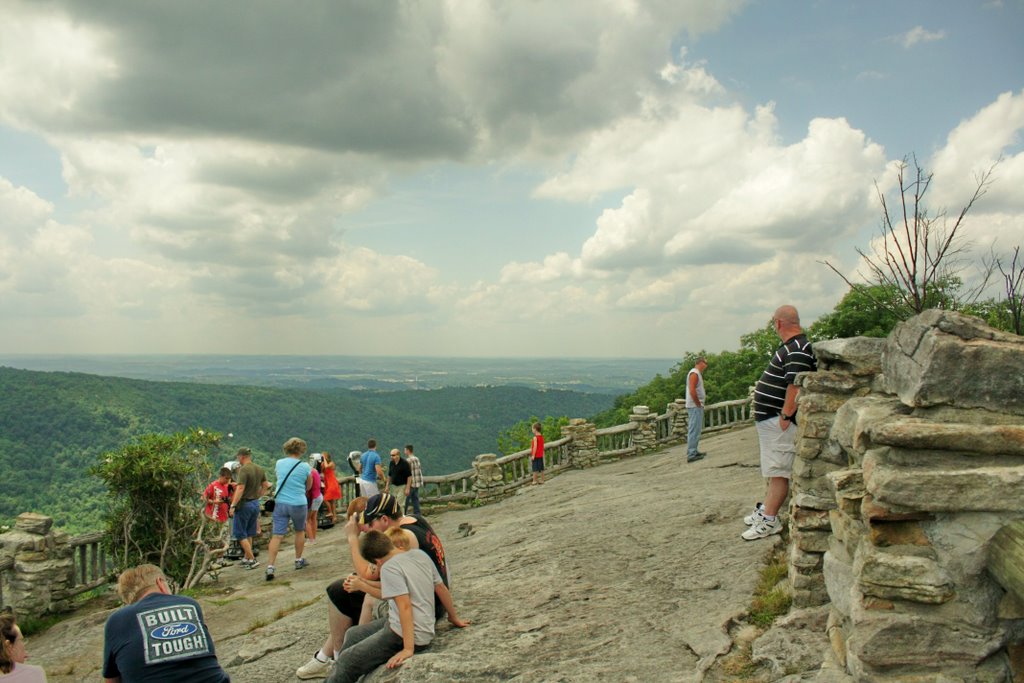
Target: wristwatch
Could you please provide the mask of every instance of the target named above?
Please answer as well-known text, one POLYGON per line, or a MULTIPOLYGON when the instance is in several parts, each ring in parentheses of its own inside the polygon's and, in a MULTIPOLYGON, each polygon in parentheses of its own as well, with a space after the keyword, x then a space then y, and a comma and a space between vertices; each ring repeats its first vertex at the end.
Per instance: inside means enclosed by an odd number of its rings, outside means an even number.
POLYGON ((784 413, 780 412, 780 416, 787 421, 792 422, 793 422, 793 418, 795 417, 795 413, 791 414, 792 415, 787 415, 784 413))

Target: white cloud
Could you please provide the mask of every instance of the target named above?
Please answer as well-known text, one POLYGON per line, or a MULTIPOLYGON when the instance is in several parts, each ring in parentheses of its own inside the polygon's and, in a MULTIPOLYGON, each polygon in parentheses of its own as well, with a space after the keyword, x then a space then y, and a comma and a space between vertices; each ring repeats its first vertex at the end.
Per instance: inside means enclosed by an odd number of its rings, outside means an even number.
POLYGON ((970 198, 977 186, 977 178, 994 166, 991 182, 986 194, 976 207, 975 212, 1024 211, 1024 197, 1019 190, 1024 184, 1024 151, 1019 151, 1024 131, 1024 90, 1015 93, 1009 92, 1003 93, 992 103, 958 125, 949 135, 944 146, 927 163, 928 170, 932 171, 935 177, 931 200, 939 205, 957 209, 970 198))
POLYGON ((542 263, 527 262, 529 263, 511 262, 503 266, 500 277, 500 283, 505 284, 524 282, 534 282, 541 283, 575 276, 580 273, 581 267, 578 259, 572 259, 566 252, 559 252, 545 257, 542 263))
MULTIPOLYGON (((878 220, 873 180, 890 189, 892 162, 852 116, 813 118, 802 135, 779 123, 772 101, 756 107, 725 88, 712 62, 693 58, 681 43, 726 24, 745 2, 596 0, 586 3, 459 2, 421 3, 310 3, 304 12, 273 4, 247 6, 246 22, 238 23, 240 4, 185 1, 159 4, 8 1, 0 36, 0 125, 32 133, 58 151, 70 200, 0 180, 0 309, 43 320, 79 350, 122 349, 387 353, 408 350, 395 335, 358 334, 379 325, 416 337, 417 352, 502 354, 663 354, 689 347, 719 348, 735 342, 737 324, 759 327, 781 299, 797 302, 807 318, 831 308, 844 285, 817 261, 853 262, 853 244, 878 220), (510 261, 473 285, 459 269, 445 270, 430 258, 485 243, 489 217, 481 213, 472 236, 439 229, 433 251, 389 241, 375 208, 405 178, 444 166, 539 178, 524 224, 559 202, 593 205, 593 225, 551 223, 552 241, 529 240, 534 259, 510 261), (281 341, 280 329, 314 331, 281 341)), ((984 235, 1019 236, 1024 161, 1018 151, 1024 94, 1010 92, 959 125, 929 163, 937 173, 932 197, 954 206, 976 171, 1003 157, 990 192, 976 214, 984 235)), ((893 39, 907 47, 945 38, 944 32, 917 27, 893 39)), ((422 208, 439 211, 431 198, 403 214, 409 228, 422 208)), ((30 349, 32 336, 22 331, 6 343, 30 349)), ((857 81, 889 80, 890 74, 864 70, 857 81)))
POLYGON ((752 117, 736 107, 709 108, 668 99, 593 136, 577 155, 571 168, 540 185, 538 195, 574 198, 593 196, 625 185, 633 188, 618 208, 605 210, 597 221, 595 233, 581 246, 580 261, 587 273, 628 270, 643 266, 663 273, 678 263, 755 263, 778 251, 828 253, 832 246, 871 219, 874 199, 873 180, 886 169, 885 152, 842 119, 818 119, 810 123, 806 139, 788 146, 780 145, 771 106, 760 107, 752 117))
POLYGON ((938 41, 943 39, 947 36, 944 30, 930 31, 921 26, 916 26, 905 33, 895 37, 895 38, 905 49, 909 49, 919 44, 938 41))

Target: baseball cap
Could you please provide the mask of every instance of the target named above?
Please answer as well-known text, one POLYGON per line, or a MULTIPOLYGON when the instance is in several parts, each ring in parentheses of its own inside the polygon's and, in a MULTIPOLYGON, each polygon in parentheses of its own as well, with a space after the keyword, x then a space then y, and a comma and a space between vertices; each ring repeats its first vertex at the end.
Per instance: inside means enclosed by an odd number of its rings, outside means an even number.
POLYGON ((380 517, 387 516, 393 519, 400 517, 400 512, 398 503, 394 496, 386 493, 380 493, 369 498, 367 502, 366 508, 361 515, 360 522, 363 524, 368 524, 380 517))

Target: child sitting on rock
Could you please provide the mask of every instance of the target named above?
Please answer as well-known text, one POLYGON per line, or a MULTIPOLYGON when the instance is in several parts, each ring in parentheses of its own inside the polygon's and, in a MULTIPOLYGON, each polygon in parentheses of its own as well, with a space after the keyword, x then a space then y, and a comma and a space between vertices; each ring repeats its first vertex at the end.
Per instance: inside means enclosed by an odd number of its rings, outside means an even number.
POLYGON ((367 585, 370 594, 389 601, 389 615, 364 625, 354 626, 346 632, 343 647, 327 683, 353 683, 385 662, 389 669, 397 667, 430 644, 435 634, 434 594, 438 597, 447 611, 448 621, 458 628, 468 626, 470 622, 459 619, 451 597, 431 559, 420 549, 404 551, 397 549, 390 538, 381 531, 369 531, 360 540, 360 554, 369 562, 377 565, 380 573, 380 589, 367 585))

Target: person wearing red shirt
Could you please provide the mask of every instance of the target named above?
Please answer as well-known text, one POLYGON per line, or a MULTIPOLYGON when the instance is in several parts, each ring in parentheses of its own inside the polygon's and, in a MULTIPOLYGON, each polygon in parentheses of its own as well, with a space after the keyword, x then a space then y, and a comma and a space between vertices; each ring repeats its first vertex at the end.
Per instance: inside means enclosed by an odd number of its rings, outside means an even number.
POLYGON ((544 484, 544 438, 541 432, 541 425, 538 421, 532 425, 533 435, 531 443, 531 467, 533 475, 533 484, 544 484))

